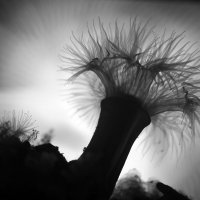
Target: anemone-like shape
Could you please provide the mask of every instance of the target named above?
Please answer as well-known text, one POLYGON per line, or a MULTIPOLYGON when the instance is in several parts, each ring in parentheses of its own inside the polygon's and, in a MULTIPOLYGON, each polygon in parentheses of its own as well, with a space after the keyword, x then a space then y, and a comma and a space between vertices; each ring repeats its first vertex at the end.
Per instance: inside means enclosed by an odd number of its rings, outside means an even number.
POLYGON ((23 111, 19 113, 17 113, 14 111, 12 113, 8 112, 5 112, 3 117, 0 120, 0 139, 7 138, 11 138, 12 136, 18 138, 22 141, 27 141, 31 142, 35 140, 36 139, 39 132, 37 131, 33 125, 34 123, 34 121, 32 121, 32 116, 28 113, 24 113, 23 111))
POLYGON ((66 46, 61 57, 63 63, 62 70, 73 73, 67 81, 75 83, 70 91, 70 97, 77 111, 81 111, 82 115, 86 117, 90 116, 90 120, 97 120, 100 109, 100 103, 102 99, 109 97, 122 96, 127 94, 135 97, 141 102, 142 106, 148 113, 151 118, 152 128, 150 135, 156 135, 154 129, 158 129, 162 145, 166 150, 169 146, 169 142, 189 138, 188 142, 198 134, 200 114, 200 98, 199 100, 200 82, 199 78, 200 72, 200 58, 198 49, 193 50, 195 43, 185 42, 184 33, 178 34, 173 32, 168 36, 164 33, 160 36, 156 35, 153 27, 149 27, 149 23, 141 24, 136 18, 127 25, 120 26, 116 20, 114 27, 105 28, 100 19, 96 25, 94 22, 92 27, 88 29, 88 35, 79 37, 73 34, 72 46, 66 46))

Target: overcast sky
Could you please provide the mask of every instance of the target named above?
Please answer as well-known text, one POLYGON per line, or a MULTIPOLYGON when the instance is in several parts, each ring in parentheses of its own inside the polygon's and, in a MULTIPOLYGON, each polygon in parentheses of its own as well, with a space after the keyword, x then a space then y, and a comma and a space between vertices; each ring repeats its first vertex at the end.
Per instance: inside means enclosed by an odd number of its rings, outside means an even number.
MULTIPOLYGON (((76 116, 72 115, 73 111, 65 99, 66 88, 60 79, 65 78, 67 75, 58 70, 59 61, 58 56, 64 45, 70 43, 69 39, 72 31, 79 33, 86 30, 87 24, 100 17, 104 24, 112 23, 116 19, 125 23, 132 17, 138 16, 138 19, 145 23, 151 17, 150 25, 156 25, 156 32, 162 32, 165 28, 168 33, 174 30, 179 33, 186 30, 185 39, 194 42, 199 42, 200 38, 200 31, 199 14, 200 4, 195 3, 164 1, 104 1, 100 0, 96 1, 58 1, 60 0, 42 1, 37 0, 1 1, 0 6, 0 111, 1 115, 5 111, 20 110, 29 111, 32 115, 40 132, 45 132, 53 128, 55 135, 52 143, 58 145, 68 160, 75 159, 81 154, 83 147, 87 145, 92 135, 93 129, 88 129, 86 124, 76 116)), ((152 160, 150 154, 142 157, 142 148, 137 146, 142 139, 142 135, 133 147, 123 172, 135 167, 141 172, 143 178, 154 177, 178 189, 181 189, 197 199, 200 194, 199 188, 200 184, 200 160, 198 147, 193 147, 187 150, 184 157, 178 160, 174 154, 169 154, 161 161, 155 158, 152 160)), ((197 146, 200 144, 197 139, 197 146)))

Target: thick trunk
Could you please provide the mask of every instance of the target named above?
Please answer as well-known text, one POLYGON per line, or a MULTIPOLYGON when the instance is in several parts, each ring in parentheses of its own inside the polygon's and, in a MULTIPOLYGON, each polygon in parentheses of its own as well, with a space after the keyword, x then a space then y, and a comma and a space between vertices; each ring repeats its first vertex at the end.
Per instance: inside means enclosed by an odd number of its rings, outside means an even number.
POLYGON ((150 122, 149 116, 145 110, 143 110, 138 100, 134 98, 129 96, 123 97, 112 97, 102 100, 101 105, 101 111, 97 127, 91 140, 88 146, 78 160, 79 165, 78 170, 77 178, 80 177, 82 188, 84 192, 81 199, 93 200, 98 199, 104 200, 108 199, 112 193, 113 189, 123 167, 130 150, 134 142, 138 136, 142 131, 150 122))

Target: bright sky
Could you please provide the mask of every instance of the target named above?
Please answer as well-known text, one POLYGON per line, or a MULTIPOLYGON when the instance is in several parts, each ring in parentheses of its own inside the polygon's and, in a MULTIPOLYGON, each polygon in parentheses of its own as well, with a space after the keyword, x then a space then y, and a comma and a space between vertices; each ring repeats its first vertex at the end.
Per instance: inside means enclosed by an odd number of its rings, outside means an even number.
MULTIPOLYGON (((63 46, 69 43, 69 39, 72 31, 79 33, 86 30, 87 22, 92 23, 93 19, 97 20, 99 16, 105 24, 111 22, 117 19, 124 23, 132 17, 138 16, 144 22, 151 18, 150 24, 157 26, 156 31, 161 32, 165 27, 168 32, 174 30, 178 32, 186 31, 186 39, 193 41, 199 41, 200 30, 199 17, 199 11, 200 5, 193 4, 163 3, 159 3, 159 1, 97 1, 58 1, 60 0, 40 1, 36 0, 12 1, 12 4, 5 0, 1 2, 0 11, 0 107, 0 114, 4 111, 20 110, 29 111, 35 120, 39 131, 43 133, 53 128, 55 135, 52 143, 59 146, 61 152, 65 153, 67 160, 76 159, 82 152, 83 147, 87 145, 93 133, 93 129, 88 129, 86 124, 76 116, 72 116, 73 111, 67 103, 65 95, 67 91, 63 83, 60 79, 65 78, 66 74, 58 70, 59 61, 58 56, 63 46)), ((135 142, 122 173, 122 174, 133 168, 137 168, 142 175, 143 179, 154 177, 172 186, 183 190, 194 197, 200 196, 200 192, 198 188, 200 184, 200 171, 197 166, 200 164, 200 159, 198 155, 199 148, 193 148, 187 151, 184 158, 177 162, 174 154, 167 155, 166 158, 159 162, 155 159, 151 160, 151 155, 142 156, 142 146, 137 148, 145 133, 135 142)))

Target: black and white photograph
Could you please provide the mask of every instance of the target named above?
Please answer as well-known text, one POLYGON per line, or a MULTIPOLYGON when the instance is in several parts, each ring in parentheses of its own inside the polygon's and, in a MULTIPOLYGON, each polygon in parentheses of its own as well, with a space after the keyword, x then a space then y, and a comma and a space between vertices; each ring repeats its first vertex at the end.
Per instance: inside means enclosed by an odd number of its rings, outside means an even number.
POLYGON ((200 1, 196 0, 0 0, 0 200, 127 200, 200 200, 200 1))

